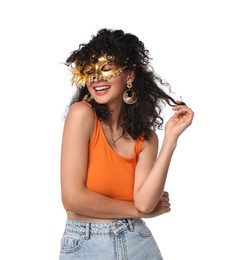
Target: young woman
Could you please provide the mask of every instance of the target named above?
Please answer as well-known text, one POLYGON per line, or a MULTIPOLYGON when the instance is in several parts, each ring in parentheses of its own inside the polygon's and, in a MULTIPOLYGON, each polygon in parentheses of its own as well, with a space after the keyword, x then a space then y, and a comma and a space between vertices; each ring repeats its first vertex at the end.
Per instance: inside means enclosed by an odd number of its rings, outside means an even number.
POLYGON ((191 124, 194 112, 183 103, 176 101, 163 91, 159 86, 160 79, 156 75, 150 65, 149 52, 145 48, 143 43, 134 35, 118 30, 101 29, 87 44, 81 44, 78 50, 72 52, 66 63, 73 74, 72 80, 77 86, 77 92, 70 105, 65 122, 62 144, 61 161, 61 184, 63 205, 67 213, 67 221, 64 234, 61 241, 60 260, 80 259, 87 260, 112 260, 116 259, 140 260, 145 259, 152 260, 163 259, 160 251, 151 233, 142 218, 152 218, 170 211, 169 195, 164 190, 165 183, 171 159, 181 133, 191 124), (163 125, 163 120, 160 115, 164 102, 168 103, 174 111, 174 115, 166 122, 164 139, 160 151, 158 151, 158 140, 155 130, 163 125))

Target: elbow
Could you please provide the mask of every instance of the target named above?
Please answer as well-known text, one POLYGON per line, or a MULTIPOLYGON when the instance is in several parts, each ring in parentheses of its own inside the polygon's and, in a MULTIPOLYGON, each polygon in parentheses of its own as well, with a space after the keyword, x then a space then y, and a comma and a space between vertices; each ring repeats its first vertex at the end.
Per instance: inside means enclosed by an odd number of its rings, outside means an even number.
POLYGON ((73 211, 74 207, 73 202, 71 199, 65 198, 63 196, 62 201, 62 203, 65 210, 68 211, 73 211))
POLYGON ((136 208, 138 210, 142 213, 146 214, 151 213, 154 209, 154 207, 150 205, 148 205, 144 202, 139 202, 135 201, 134 204, 134 205, 136 208))
POLYGON ((78 213, 80 212, 78 212, 79 210, 78 211, 79 207, 80 209, 79 200, 76 200, 71 196, 62 196, 62 202, 63 206, 66 211, 72 211, 78 213))
POLYGON ((84 201, 83 195, 85 191, 84 189, 70 190, 72 189, 63 189, 61 195, 62 202, 63 206, 66 211, 71 211, 75 212, 79 214, 80 212, 80 215, 84 204, 85 199, 84 201))

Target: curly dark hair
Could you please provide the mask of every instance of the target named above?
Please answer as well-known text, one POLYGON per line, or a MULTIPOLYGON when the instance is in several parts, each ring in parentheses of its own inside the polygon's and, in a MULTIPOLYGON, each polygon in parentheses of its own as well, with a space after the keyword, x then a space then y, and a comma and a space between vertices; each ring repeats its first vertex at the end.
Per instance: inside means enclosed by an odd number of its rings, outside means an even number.
MULTIPOLYGON (((123 132, 129 134, 134 140, 142 135, 147 139, 151 136, 151 129, 161 129, 164 121, 161 115, 162 109, 166 103, 173 107, 177 102, 160 87, 158 86, 166 84, 170 92, 170 87, 168 83, 164 83, 162 79, 155 73, 150 63, 149 51, 145 47, 143 42, 136 36, 130 33, 126 33, 122 30, 101 29, 91 39, 87 44, 80 44, 78 50, 73 51, 67 59, 65 64, 69 66, 75 61, 86 65, 94 56, 97 62, 97 59, 104 54, 114 56, 116 64, 120 66, 126 66, 126 69, 133 70, 135 71, 135 78, 133 82, 133 90, 135 91, 137 98, 137 102, 132 105, 124 104, 123 111, 122 122, 123 132)), ((89 103, 91 104, 99 119, 108 123, 111 119, 111 115, 106 105, 98 104, 93 98, 89 103)), ((70 107, 73 103, 81 101, 88 92, 87 87, 85 87, 77 90, 70 103, 70 107)))

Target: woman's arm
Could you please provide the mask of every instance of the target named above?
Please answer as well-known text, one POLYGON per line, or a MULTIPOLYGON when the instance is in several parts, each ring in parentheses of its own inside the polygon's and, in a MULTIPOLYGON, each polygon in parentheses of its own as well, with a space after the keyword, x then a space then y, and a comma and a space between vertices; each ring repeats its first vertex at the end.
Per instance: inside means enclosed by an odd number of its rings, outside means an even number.
POLYGON ((143 149, 140 154, 136 169, 135 175, 134 198, 136 208, 142 212, 147 213, 152 212, 160 200, 163 193, 169 167, 172 157, 176 147, 178 138, 183 131, 191 124, 193 117, 193 113, 191 109, 186 106, 178 105, 172 109, 174 109, 175 113, 170 119, 167 123, 165 127, 165 136, 158 156, 157 158, 158 148, 158 139, 155 133, 151 136, 150 140, 146 141, 145 142, 143 149))
POLYGON ((169 211, 169 200, 168 195, 165 194, 161 201, 160 207, 149 214, 142 213, 135 207, 133 202, 122 201, 113 199, 91 191, 87 189, 85 185, 86 181, 86 177, 88 156, 88 146, 94 127, 94 115, 92 109, 85 104, 81 103, 76 103, 71 106, 65 122, 62 141, 61 158, 61 180, 62 200, 64 207, 67 211, 71 211, 81 215, 97 218, 109 219, 118 218, 153 217, 165 213, 169 211))

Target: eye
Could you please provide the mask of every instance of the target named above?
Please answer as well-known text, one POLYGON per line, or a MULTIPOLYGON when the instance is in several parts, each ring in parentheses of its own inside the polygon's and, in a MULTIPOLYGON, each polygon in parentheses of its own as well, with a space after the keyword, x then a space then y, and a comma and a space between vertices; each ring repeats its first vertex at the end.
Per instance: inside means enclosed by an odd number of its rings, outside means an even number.
POLYGON ((110 63, 105 65, 100 69, 103 71, 108 71, 112 70, 116 68, 116 66, 110 63))
POLYGON ((88 74, 93 74, 94 71, 92 66, 88 65, 86 65, 85 67, 84 65, 83 72, 83 73, 88 74))

